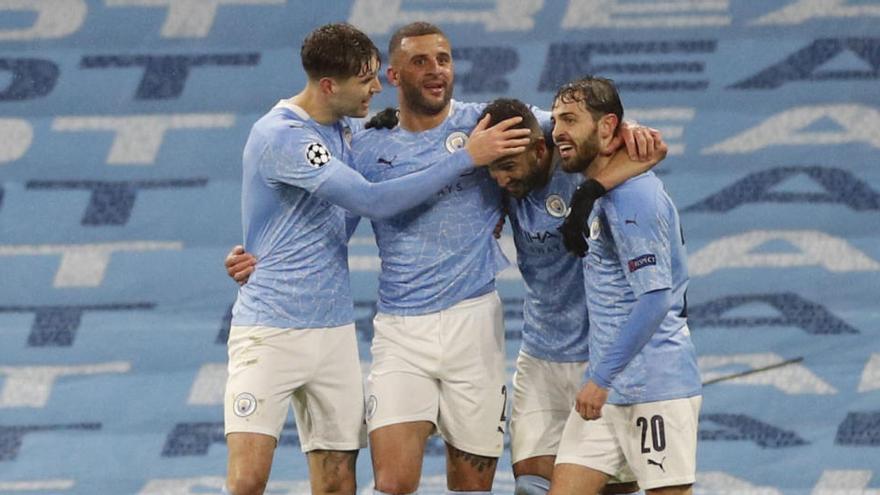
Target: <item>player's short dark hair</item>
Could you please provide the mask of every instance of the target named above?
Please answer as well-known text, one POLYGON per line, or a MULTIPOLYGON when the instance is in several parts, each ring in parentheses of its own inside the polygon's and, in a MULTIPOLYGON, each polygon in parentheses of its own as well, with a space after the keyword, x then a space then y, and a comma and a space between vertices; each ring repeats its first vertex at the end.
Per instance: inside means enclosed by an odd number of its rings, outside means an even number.
POLYGON ((618 122, 622 121, 624 110, 616 86, 612 80, 605 78, 588 75, 580 79, 568 83, 560 87, 554 98, 554 102, 559 101, 563 103, 577 102, 583 105, 586 110, 590 112, 594 119, 597 120, 606 114, 613 114, 617 116, 618 122))
POLYGON ((404 38, 420 36, 432 34, 438 34, 446 38, 445 33, 437 26, 431 23, 423 21, 417 21, 402 26, 393 33, 389 41, 388 50, 389 60, 400 47, 401 43, 404 38))
POLYGON ((364 74, 369 71, 372 61, 379 58, 379 53, 377 48, 367 35, 348 23, 332 23, 321 26, 309 33, 303 42, 300 53, 303 68, 308 75, 310 79, 319 79, 323 77, 331 77, 346 78, 364 74))
POLYGON ((491 115, 489 123, 490 127, 506 119, 518 116, 524 119, 519 123, 514 125, 510 128, 524 128, 532 130, 535 133, 542 133, 540 125, 530 108, 524 103, 518 99, 502 98, 498 98, 489 103, 483 110, 478 120, 482 120, 487 114, 491 115))

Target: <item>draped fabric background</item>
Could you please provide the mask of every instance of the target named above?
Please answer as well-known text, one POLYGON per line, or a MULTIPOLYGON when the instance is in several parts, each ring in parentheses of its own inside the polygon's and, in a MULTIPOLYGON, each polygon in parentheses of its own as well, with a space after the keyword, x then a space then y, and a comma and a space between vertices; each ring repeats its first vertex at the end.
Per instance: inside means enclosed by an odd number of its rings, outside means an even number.
MULTIPOLYGON (((303 35, 321 23, 346 20, 367 31, 384 51, 390 33, 403 23, 422 18, 442 25, 453 43, 457 70, 456 99, 479 102, 507 94, 547 108, 558 84, 590 72, 617 80, 628 116, 662 130, 670 144, 669 158, 657 169, 681 212, 690 255, 690 323, 706 381, 791 360, 784 366, 706 386, 701 423, 696 494, 827 495, 880 494, 880 74, 880 2, 864 0, 455 0, 342 0, 0 0, 0 402, 0 493, 67 494, 217 494, 225 474, 222 407, 228 313, 237 289, 221 268, 224 255, 240 238, 240 156, 250 125, 279 99, 296 93, 305 81, 297 56, 303 35)), ((362 225, 350 244, 363 362, 367 365, 378 261, 368 225, 362 225)), ((268 494, 307 493, 306 469, 292 421, 282 436, 268 494)), ((522 287, 514 268, 498 282, 504 299, 511 371, 520 337, 522 287)), ((443 443, 433 438, 426 457, 422 493, 440 493, 445 489, 443 443)), ((499 463, 495 492, 513 492, 508 456, 499 463)), ((371 487, 369 455, 363 451, 358 466, 360 489, 371 487)), ((394 104, 395 92, 387 84, 372 109, 394 104)), ((513 256, 511 238, 503 237, 504 249, 513 256)))

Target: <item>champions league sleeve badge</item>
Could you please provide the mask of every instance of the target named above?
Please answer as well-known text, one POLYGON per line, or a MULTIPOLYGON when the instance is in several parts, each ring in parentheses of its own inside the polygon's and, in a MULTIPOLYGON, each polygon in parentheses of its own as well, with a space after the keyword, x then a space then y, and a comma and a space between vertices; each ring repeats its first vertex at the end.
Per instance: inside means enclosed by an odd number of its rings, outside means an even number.
POLYGON ((568 208, 563 198, 557 194, 552 194, 547 196, 545 202, 545 206, 547 213, 556 218, 562 218, 566 216, 568 208))
POLYGON ((468 139, 468 135, 463 132, 459 131, 454 131, 448 135, 445 141, 445 146, 448 151, 452 153, 463 148, 467 143, 468 139))
POLYGON ((311 142, 306 148, 305 154, 307 160, 310 165, 316 168, 320 168, 321 167, 330 161, 331 157, 330 153, 324 145, 318 142, 311 142))

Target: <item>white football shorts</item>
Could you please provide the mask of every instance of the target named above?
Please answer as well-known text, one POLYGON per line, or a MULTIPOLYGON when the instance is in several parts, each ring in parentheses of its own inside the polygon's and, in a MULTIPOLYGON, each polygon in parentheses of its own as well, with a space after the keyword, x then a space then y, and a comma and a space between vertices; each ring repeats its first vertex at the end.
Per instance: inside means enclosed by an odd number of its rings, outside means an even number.
POLYGON ((417 421, 428 421, 433 423, 445 441, 461 451, 488 457, 499 457, 502 453, 506 423, 507 391, 505 374, 503 313, 499 296, 494 291, 485 295, 465 300, 445 310, 419 316, 399 316, 379 313, 374 319, 373 360, 367 383, 367 423, 369 431, 389 425, 417 421))
POLYGON ((602 417, 596 420, 585 421, 573 408, 566 423, 556 460, 557 464, 567 463, 581 465, 607 474, 618 473, 626 464, 631 468, 642 490, 689 484, 695 482, 698 422, 702 396, 629 405, 617 405, 605 404, 602 409, 602 417))
POLYGON ((367 446, 363 416, 364 406, 363 386, 354 323, 339 327, 307 329, 287 329, 259 326, 232 326, 228 342, 228 376, 224 401, 225 434, 240 432, 261 433, 279 439, 291 404, 294 411, 302 451, 321 450, 356 450, 367 446))

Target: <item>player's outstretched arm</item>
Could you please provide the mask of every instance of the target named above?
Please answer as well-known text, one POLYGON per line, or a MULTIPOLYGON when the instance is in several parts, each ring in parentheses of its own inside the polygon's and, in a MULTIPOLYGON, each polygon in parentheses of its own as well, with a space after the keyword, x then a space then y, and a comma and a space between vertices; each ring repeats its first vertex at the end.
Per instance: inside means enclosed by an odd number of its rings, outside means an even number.
POLYGON ((673 303, 672 289, 666 288, 644 293, 638 296, 631 312, 619 335, 594 369, 591 379, 599 386, 607 389, 617 374, 622 371, 651 338, 662 322, 673 303))
POLYGON ((326 180, 314 191, 318 197, 345 208, 356 215, 376 219, 388 218, 420 204, 460 175, 478 164, 487 164, 500 157, 523 152, 529 141, 527 129, 509 129, 522 118, 516 117, 501 122, 491 127, 487 127, 488 115, 473 131, 465 149, 457 151, 442 161, 415 173, 381 182, 369 182, 353 169, 343 164, 337 164, 326 180))
POLYGON ((230 251, 224 260, 224 264, 228 275, 240 285, 245 284, 250 276, 254 271, 256 264, 256 258, 252 254, 245 252, 243 245, 236 245, 230 251))
POLYGON ((608 352, 597 365, 591 378, 576 396, 575 410, 586 420, 593 420, 601 417, 601 410, 608 398, 608 390, 614 377, 627 366, 632 359, 647 343, 662 321, 664 316, 672 304, 672 289, 663 289, 642 294, 638 299, 629 318, 620 333, 620 338, 615 340, 608 352))

